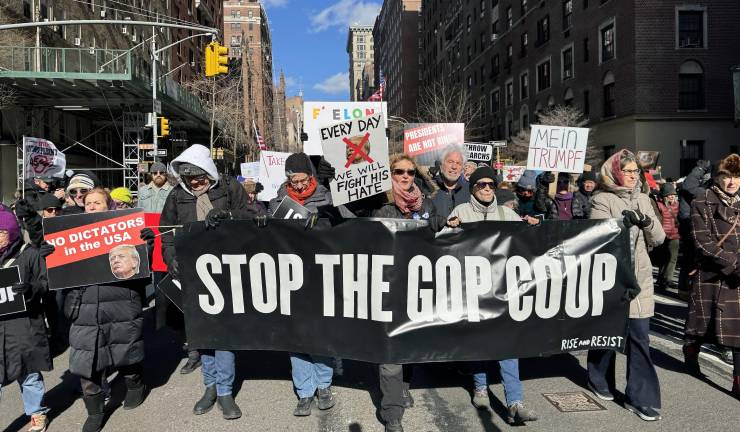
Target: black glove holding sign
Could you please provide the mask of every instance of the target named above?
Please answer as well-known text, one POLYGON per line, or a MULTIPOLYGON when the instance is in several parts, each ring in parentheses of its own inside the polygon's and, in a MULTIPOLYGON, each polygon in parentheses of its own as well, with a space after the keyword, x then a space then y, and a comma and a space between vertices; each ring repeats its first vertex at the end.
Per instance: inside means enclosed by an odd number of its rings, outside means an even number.
POLYGON ((206 216, 205 223, 206 229, 214 229, 219 226, 221 221, 227 219, 231 219, 231 213, 225 210, 217 209, 211 209, 206 216))
POLYGON ((12 293, 18 296, 22 295, 26 302, 32 300, 35 294, 40 294, 43 288, 41 284, 37 282, 32 283, 26 282, 19 282, 12 285, 11 287, 12 293))
POLYGON ((641 229, 647 228, 653 222, 649 217, 645 215, 639 210, 625 210, 621 213, 624 217, 624 224, 629 228, 632 226, 636 226, 641 229))
POLYGON ((154 241, 155 243, 156 236, 154 232, 151 228, 145 228, 140 231, 140 238, 148 244, 146 245, 150 248, 154 246, 154 241))
POLYGON ((31 204, 25 199, 20 199, 22 200, 17 201, 15 205, 15 212, 17 219, 24 220, 30 217, 37 215, 37 213, 31 204))

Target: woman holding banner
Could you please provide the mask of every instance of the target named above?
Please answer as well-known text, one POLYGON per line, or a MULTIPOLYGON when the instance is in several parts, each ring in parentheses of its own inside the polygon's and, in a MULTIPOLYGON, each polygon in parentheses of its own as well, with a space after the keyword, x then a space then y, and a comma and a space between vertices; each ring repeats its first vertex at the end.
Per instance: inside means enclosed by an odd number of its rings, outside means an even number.
MULTIPOLYGON (((497 185, 496 174, 491 167, 485 166, 477 169, 470 177, 469 184, 471 196, 470 202, 457 206, 452 212, 448 221, 448 226, 455 227, 465 223, 488 221, 500 221, 523 222, 522 218, 510 208, 502 205, 498 205, 495 194, 497 185)), ((508 414, 507 421, 511 424, 522 424, 528 421, 534 421, 538 419, 534 411, 525 407, 524 402, 523 388, 519 376, 519 365, 517 358, 498 361, 504 389, 508 414)), ((488 384, 486 372, 478 372, 473 375, 474 387, 473 404, 479 409, 489 409, 488 384)))
MULTIPOLYGON (((293 414, 300 417, 310 416, 314 397, 317 396, 319 410, 327 410, 333 407, 336 402, 331 389, 332 379, 334 371, 333 360, 329 358, 297 353, 290 353, 292 380, 299 400, 293 414)), ((279 188, 277 197, 270 201, 269 211, 271 215, 284 199, 291 199, 304 207, 314 214, 319 212, 320 207, 332 205, 331 194, 327 188, 317 182, 310 158, 305 153, 296 153, 290 155, 285 162, 285 174, 288 180, 279 188)))
MULTIPOLYGON (((650 354, 649 341, 649 322, 654 313, 652 264, 648 254, 648 248, 660 245, 665 240, 665 233, 648 196, 641 192, 640 172, 634 154, 627 150, 621 150, 609 158, 601 168, 601 191, 594 194, 590 219, 622 218, 629 231, 636 279, 639 286, 629 292, 630 294, 640 288, 639 294, 631 300, 630 307, 626 348, 627 360, 627 379, 625 407, 646 421, 655 421, 661 418, 657 410, 661 405, 659 382, 650 354)), ((589 350, 587 362, 589 388, 602 400, 614 400, 613 391, 615 387, 615 351, 589 350)))
POLYGON ((52 365, 41 299, 47 289, 46 268, 44 260, 37 249, 23 242, 18 221, 13 213, 5 207, 0 205, 0 268, 7 269, 17 266, 21 279, 10 287, 1 286, 3 302, 7 301, 11 295, 24 297, 26 311, 0 316, 0 389, 14 380, 20 383, 25 414, 31 417, 31 425, 28 432, 43 432, 46 428, 46 414, 49 409, 43 406, 45 387, 41 371, 52 371, 52 365))
MULTIPOLYGON (((387 202, 380 208, 374 211, 372 217, 421 220, 428 221, 430 228, 436 232, 444 227, 444 218, 438 216, 433 203, 430 199, 425 197, 420 188, 415 184, 415 179, 420 173, 414 159, 405 154, 397 154, 390 157, 390 165, 392 188, 387 195, 387 202)), ((413 407, 414 401, 409 391, 410 381, 410 365, 390 364, 379 364, 379 382, 382 395, 380 411, 381 418, 385 421, 385 432, 403 432, 402 420, 405 409, 413 407)))
MULTIPOLYGON (((66 296, 64 309, 66 317, 72 321, 69 335, 70 351, 70 372, 80 377, 84 402, 89 416, 83 426, 83 432, 93 432, 102 430, 104 419, 105 393, 102 389, 106 371, 114 367, 124 376, 127 390, 122 408, 127 410, 135 408, 144 402, 146 388, 142 381, 144 353, 143 326, 143 303, 146 279, 120 281, 103 285, 91 285, 70 290, 66 296)), ((109 193, 100 187, 90 190, 83 199, 85 213, 105 212, 115 206, 109 193)))

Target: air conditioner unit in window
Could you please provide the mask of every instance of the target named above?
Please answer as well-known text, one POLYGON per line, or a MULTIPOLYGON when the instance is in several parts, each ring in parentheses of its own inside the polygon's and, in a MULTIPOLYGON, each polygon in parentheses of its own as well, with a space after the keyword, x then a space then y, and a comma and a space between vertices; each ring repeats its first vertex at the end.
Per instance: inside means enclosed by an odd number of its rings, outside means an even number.
POLYGON ((132 42, 137 42, 137 36, 138 35, 134 34, 132 36, 132 42))
POLYGON ((94 55, 95 53, 95 48, 96 47, 92 46, 90 47, 89 48, 89 54, 94 55))
POLYGON ((106 16, 106 11, 105 9, 101 9, 100 12, 100 16, 101 18, 105 18, 106 16))
POLYGON ((126 26, 122 26, 121 30, 122 32, 122 34, 127 34, 127 28, 126 26))
POLYGON ((494 42, 498 40, 498 34, 496 33, 492 33, 491 37, 491 41, 494 42))
POLYGON ((75 38, 74 39, 74 45, 76 46, 80 46, 81 44, 81 38, 77 37, 75 38))

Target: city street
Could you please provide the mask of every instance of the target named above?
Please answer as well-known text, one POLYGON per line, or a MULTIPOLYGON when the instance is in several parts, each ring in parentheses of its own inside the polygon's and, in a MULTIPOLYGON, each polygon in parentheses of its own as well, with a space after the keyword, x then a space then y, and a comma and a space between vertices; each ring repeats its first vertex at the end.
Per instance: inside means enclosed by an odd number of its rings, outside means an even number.
MULTIPOLYGON (((170 332, 162 332, 147 339, 146 380, 153 389, 143 406, 129 412, 120 408, 124 390, 122 380, 114 380, 112 398, 107 407, 111 413, 105 431, 210 431, 230 428, 248 431, 376 432, 384 430, 376 412, 380 396, 377 381, 376 366, 344 360, 344 375, 335 379, 334 389, 338 403, 331 411, 319 412, 315 407, 311 418, 296 418, 291 415, 296 402, 291 383, 288 357, 286 353, 244 352, 238 356, 237 401, 245 414, 241 419, 230 422, 223 420, 216 409, 200 417, 192 416, 192 407, 199 397, 202 388, 200 371, 184 376, 177 372, 184 360, 178 359, 179 347, 170 332)), ((637 430, 666 431, 700 430, 705 431, 728 430, 728 426, 740 423, 740 402, 729 395, 731 368, 712 355, 702 354, 702 369, 707 378, 701 380, 683 373, 680 346, 669 329, 680 321, 686 304, 669 297, 660 296, 656 316, 653 321, 652 352, 661 383, 664 419, 656 423, 646 423, 614 402, 599 401, 605 410, 586 412, 561 413, 543 397, 542 393, 585 392, 585 353, 523 360, 520 366, 527 404, 537 411, 541 420, 528 424, 527 429, 546 431, 614 431, 637 430)), ((492 411, 478 411, 471 404, 471 379, 460 372, 465 366, 445 364, 427 364, 415 368, 411 391, 416 403, 404 416, 405 431, 484 431, 515 430, 503 420, 503 391, 493 367, 491 375, 492 411)), ((66 354, 55 358, 55 371, 45 374, 48 393, 47 400, 52 410, 49 431, 79 431, 86 415, 82 401, 75 393, 76 380, 66 372, 68 358, 66 354)), ((11 384, 3 393, 0 429, 13 432, 25 430, 26 418, 21 416, 22 408, 18 387, 11 384)), ((617 384, 624 387, 624 356, 619 356, 617 364, 617 384)))

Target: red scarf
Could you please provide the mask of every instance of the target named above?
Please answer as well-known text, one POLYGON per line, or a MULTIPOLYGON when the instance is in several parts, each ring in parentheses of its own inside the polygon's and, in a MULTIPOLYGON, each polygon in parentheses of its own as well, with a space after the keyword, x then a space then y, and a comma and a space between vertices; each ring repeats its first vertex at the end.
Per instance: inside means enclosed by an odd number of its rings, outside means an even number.
POLYGON ((287 188, 287 192, 290 198, 302 205, 303 205, 306 199, 313 195, 316 190, 318 185, 315 177, 311 177, 310 181, 307 187, 302 191, 296 191, 289 182, 287 188))
POLYGON ((413 212, 417 212, 422 208, 423 198, 420 190, 414 183, 409 191, 405 191, 396 181, 392 181, 392 191, 395 203, 402 214, 407 215, 413 212))

